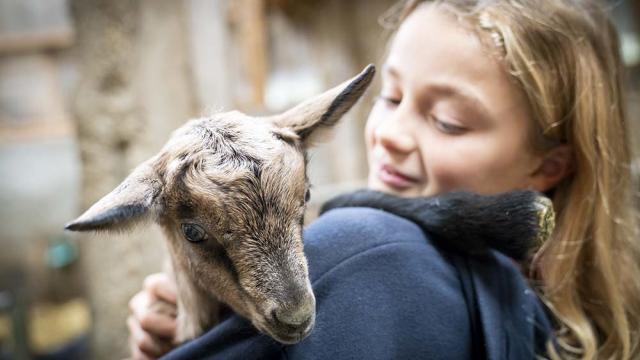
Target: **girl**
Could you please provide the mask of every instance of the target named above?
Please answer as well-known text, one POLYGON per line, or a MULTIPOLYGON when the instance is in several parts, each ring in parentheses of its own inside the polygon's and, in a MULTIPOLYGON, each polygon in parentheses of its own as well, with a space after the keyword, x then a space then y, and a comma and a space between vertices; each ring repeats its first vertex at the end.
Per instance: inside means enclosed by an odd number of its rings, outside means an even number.
MULTIPOLYGON (((558 224, 552 238, 535 253, 528 276, 553 320, 554 340, 544 339, 547 354, 552 358, 633 358, 640 356, 640 254, 633 209, 629 140, 627 138, 621 63, 616 33, 600 6, 587 0, 552 0, 469 1, 469 0, 425 1, 410 0, 400 5, 399 19, 401 21, 382 70, 383 89, 372 110, 365 131, 370 169, 369 188, 408 197, 435 195, 444 192, 465 189, 479 193, 495 193, 524 187, 544 192, 553 199, 558 224)), ((452 316, 414 324, 405 323, 380 334, 364 327, 362 338, 390 339, 409 332, 429 344, 424 350, 402 342, 407 353, 384 353, 396 355, 425 355, 429 348, 449 352, 439 355, 446 358, 478 355, 478 349, 487 357, 508 356, 522 352, 499 352, 494 340, 502 335, 509 340, 509 329, 519 328, 518 316, 508 308, 516 292, 496 297, 503 314, 487 317, 484 305, 488 298, 479 289, 478 274, 486 274, 488 264, 467 263, 475 286, 471 299, 455 292, 469 310, 464 319, 456 315, 456 296, 440 289, 450 289, 447 263, 461 273, 454 256, 425 252, 431 263, 438 265, 412 280, 415 285, 429 276, 432 289, 422 302, 430 302, 426 314, 439 307, 438 299, 450 301, 452 316), (486 328, 495 319, 507 335, 486 328), (479 312, 482 331, 474 331, 474 319, 479 312), (459 337, 447 337, 448 326, 458 332, 459 337)), ((170 349, 157 335, 172 335, 172 317, 151 312, 149 303, 156 298, 175 301, 170 281, 160 276, 151 277, 144 290, 132 299, 132 315, 129 320, 134 352, 140 357, 160 355, 170 349)), ((305 235, 310 242, 310 268, 313 270, 314 236, 329 241, 318 228, 350 226, 324 215, 305 235)), ((361 296, 372 283, 345 295, 335 291, 326 294, 327 303, 339 303, 358 297, 359 304, 365 306, 376 301, 361 296)), ((347 336, 331 339, 332 345, 356 350, 362 357, 372 356, 366 349, 382 351, 373 344, 362 345, 347 336)), ((323 339, 322 315, 328 316, 339 308, 322 307, 318 301, 318 326, 309 339, 323 339)), ((540 334, 526 338, 528 342, 514 346, 529 349, 530 356, 543 350, 534 346, 540 334)), ((379 265, 416 272, 408 265, 420 251, 404 262, 379 265)), ((498 259, 490 266, 512 275, 508 265, 498 259)), ((545 329, 545 320, 533 305, 530 315, 545 329)), ((357 275, 348 272, 333 280, 335 287, 357 275)), ((382 312, 406 305, 389 298, 382 312)), ((290 353, 305 358, 305 341, 290 353)), ((411 289, 399 288, 397 296, 411 298, 411 289)), ((321 258, 331 258, 334 247, 322 250, 321 258)), ((342 307, 343 321, 357 322, 342 307)), ((371 315, 371 328, 386 322, 371 315)), ((503 289, 498 271, 493 287, 503 289)), ((514 277, 509 280, 514 291, 520 288, 514 277)), ((465 280, 452 288, 465 290, 465 280)), ((365 212, 354 217, 379 216, 365 212)), ((334 325, 340 327, 341 317, 336 317, 334 325)), ((405 237, 417 236, 409 231, 405 237)))

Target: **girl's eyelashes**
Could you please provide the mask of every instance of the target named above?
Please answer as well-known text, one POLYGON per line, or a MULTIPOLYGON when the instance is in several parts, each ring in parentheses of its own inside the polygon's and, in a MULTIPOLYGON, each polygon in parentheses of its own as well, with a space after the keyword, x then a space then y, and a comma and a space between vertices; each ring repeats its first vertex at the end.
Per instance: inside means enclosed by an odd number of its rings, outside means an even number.
MULTIPOLYGON (((429 117, 434 123, 436 128, 443 133, 450 135, 460 135, 465 133, 469 130, 466 127, 460 126, 449 122, 443 121, 438 118, 434 116, 429 117)), ((396 97, 384 95, 380 94, 375 100, 384 102, 387 106, 396 107, 400 105, 402 100, 400 97, 396 97)))
POLYGON ((432 117, 436 128, 442 132, 446 134, 453 135, 457 135, 464 134, 468 129, 464 127, 452 124, 453 123, 446 122, 439 119, 435 117, 432 117))
POLYGON ((401 99, 400 98, 390 97, 392 96, 379 95, 376 100, 385 102, 387 105, 396 106, 400 105, 401 101, 401 99))

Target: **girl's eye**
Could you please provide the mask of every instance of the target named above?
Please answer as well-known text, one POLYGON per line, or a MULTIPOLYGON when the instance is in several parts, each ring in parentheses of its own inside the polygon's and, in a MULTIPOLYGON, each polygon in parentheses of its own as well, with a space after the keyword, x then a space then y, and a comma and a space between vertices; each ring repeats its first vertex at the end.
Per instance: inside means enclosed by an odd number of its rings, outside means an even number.
POLYGON ((396 106, 400 105, 401 101, 401 99, 388 96, 385 96, 381 95, 376 99, 384 102, 388 105, 392 106, 396 106))
POLYGON ((305 203, 309 201, 310 197, 310 189, 307 189, 305 195, 305 203))
POLYGON ((466 128, 446 122, 440 120, 434 117, 435 125, 438 129, 444 133, 452 135, 459 135, 464 133, 468 130, 466 128))
POLYGON ((203 241, 207 238, 206 233, 202 227, 196 224, 187 223, 183 223, 181 226, 184 237, 189 241, 195 243, 203 241))

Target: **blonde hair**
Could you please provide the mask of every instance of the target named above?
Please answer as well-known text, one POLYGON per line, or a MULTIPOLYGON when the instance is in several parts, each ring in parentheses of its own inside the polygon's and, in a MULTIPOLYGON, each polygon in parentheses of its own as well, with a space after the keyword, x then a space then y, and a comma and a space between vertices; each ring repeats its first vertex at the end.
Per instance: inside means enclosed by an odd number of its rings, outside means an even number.
MULTIPOLYGON (((557 321, 555 344, 549 341, 548 350, 551 358, 624 359, 640 357, 640 246, 638 240, 634 204, 634 187, 631 174, 631 154, 627 130, 623 84, 623 72, 616 30, 601 7, 592 1, 568 0, 512 0, 506 1, 436 0, 431 2, 452 13, 475 31, 499 57, 527 99, 533 124, 532 143, 536 150, 545 151, 559 144, 567 144, 573 149, 573 173, 550 193, 557 213, 557 226, 552 238, 539 249, 532 261, 530 277, 557 321)), ((399 20, 406 18, 422 1, 408 0, 391 10, 399 20)))

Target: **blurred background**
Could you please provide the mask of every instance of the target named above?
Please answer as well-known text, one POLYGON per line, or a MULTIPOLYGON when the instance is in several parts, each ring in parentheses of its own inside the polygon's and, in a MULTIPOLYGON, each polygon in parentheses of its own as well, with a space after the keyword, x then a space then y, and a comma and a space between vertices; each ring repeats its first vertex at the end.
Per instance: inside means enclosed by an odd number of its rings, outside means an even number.
MULTIPOLYGON (((63 225, 114 188, 136 165, 156 153, 174 130, 188 119, 222 110, 238 109, 249 114, 277 113, 354 75, 370 62, 380 66, 388 34, 377 20, 396 0, 0 0, 0 359, 111 359, 127 357, 125 317, 129 298, 139 290, 145 275, 161 270, 165 249, 158 228, 139 229, 125 236, 80 236, 63 232, 63 225)), ((319 204, 335 193, 364 186, 367 171, 362 133, 375 88, 343 121, 332 141, 311 152, 310 176, 313 186, 309 219, 314 217, 319 204)), ((628 89, 633 133, 637 134, 640 105, 640 2, 633 0, 609 2, 622 37, 622 48, 630 79, 628 89)))

